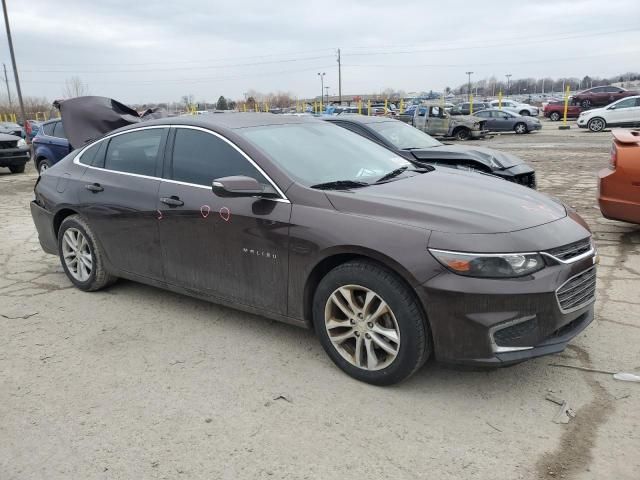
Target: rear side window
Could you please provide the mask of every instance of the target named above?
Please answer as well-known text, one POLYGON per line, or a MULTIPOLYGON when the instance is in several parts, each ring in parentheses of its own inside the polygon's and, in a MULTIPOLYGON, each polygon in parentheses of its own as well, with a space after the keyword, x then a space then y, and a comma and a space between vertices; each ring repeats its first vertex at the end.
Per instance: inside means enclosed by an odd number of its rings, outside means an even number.
POLYGON ((58 121, 60 122, 56 122, 54 128, 53 132, 53 136, 66 139, 66 135, 64 130, 62 121, 58 121))
POLYGON ((172 163, 172 179, 179 181, 200 185, 211 186, 214 179, 230 176, 246 176, 254 178, 261 183, 268 183, 263 175, 239 152, 225 141, 218 137, 202 131, 183 128, 178 128, 176 131, 172 163))
POLYGON ((149 176, 156 176, 156 171, 158 163, 158 157, 161 147, 166 129, 157 128, 123 134, 113 137, 109 142, 106 153, 104 168, 116 171, 149 176))
POLYGON ((43 125, 43 129, 45 134, 49 136, 53 136, 54 127, 57 122, 52 122, 54 123, 48 123, 43 125))

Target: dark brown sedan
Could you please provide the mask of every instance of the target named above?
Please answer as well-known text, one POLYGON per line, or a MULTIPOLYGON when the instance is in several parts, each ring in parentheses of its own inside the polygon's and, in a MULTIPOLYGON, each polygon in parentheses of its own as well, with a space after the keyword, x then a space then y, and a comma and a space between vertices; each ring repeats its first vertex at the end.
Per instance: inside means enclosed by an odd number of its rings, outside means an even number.
POLYGON ((341 369, 358 379, 375 384, 390 384, 406 378, 420 368, 430 356, 445 362, 500 366, 559 351, 592 321, 595 292, 595 252, 587 224, 563 204, 525 187, 488 176, 445 168, 419 167, 355 133, 312 118, 264 114, 228 114, 155 120, 117 130, 72 153, 39 177, 31 210, 44 251, 58 255, 70 280, 81 290, 94 291, 110 285, 120 276, 313 329, 330 357, 341 369))

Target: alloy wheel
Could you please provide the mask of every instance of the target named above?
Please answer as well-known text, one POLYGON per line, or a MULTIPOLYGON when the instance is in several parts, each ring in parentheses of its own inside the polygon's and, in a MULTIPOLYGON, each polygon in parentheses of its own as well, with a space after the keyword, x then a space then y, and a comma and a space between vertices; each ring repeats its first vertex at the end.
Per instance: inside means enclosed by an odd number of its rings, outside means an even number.
POLYGON ((365 287, 357 285, 344 285, 333 292, 329 297, 325 306, 325 327, 329 338, 337 352, 352 365, 362 369, 371 371, 380 370, 389 366, 397 357, 400 345, 400 332, 397 321, 389 305, 375 292, 365 287))
POLYGON ((605 125, 603 120, 599 118, 594 118, 596 119, 592 119, 589 123, 589 129, 594 132, 598 132, 604 129, 605 125))
POLYGON ((515 130, 516 133, 521 134, 526 133, 527 128, 526 127, 524 124, 521 123, 516 125, 515 130))
POLYGON ((69 228, 63 233, 62 246, 63 258, 70 274, 77 280, 81 282, 87 281, 91 274, 93 267, 93 262, 91 250, 86 238, 82 232, 75 228, 69 228))

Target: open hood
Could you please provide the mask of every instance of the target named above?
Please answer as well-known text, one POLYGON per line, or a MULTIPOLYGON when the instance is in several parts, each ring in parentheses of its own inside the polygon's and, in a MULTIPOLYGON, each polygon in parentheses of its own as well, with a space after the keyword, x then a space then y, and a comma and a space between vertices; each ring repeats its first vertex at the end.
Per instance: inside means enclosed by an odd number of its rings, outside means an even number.
POLYGON ((165 110, 151 109, 140 114, 135 110, 113 99, 97 96, 84 96, 63 100, 57 100, 54 104, 60 111, 66 135, 73 149, 81 147, 87 143, 100 137, 118 128, 156 118, 166 117, 165 110))

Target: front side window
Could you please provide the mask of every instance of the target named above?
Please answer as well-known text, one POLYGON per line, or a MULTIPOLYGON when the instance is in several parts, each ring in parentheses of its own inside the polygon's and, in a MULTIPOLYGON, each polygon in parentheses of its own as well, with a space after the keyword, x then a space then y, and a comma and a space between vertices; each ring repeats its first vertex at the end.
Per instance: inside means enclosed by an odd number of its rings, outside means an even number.
POLYGON ((118 135, 110 139, 105 158, 105 168, 111 170, 148 176, 156 176, 156 171, 158 163, 158 157, 166 128, 155 128, 118 135))
POLYGON ((400 167, 411 167, 411 163, 381 146, 346 129, 324 123, 306 123, 244 128, 236 130, 244 138, 266 154, 278 165, 301 183, 308 186, 341 180, 371 182, 400 167))
POLYGON ((43 129, 44 133, 48 136, 53 136, 54 128, 56 124, 56 123, 60 123, 62 122, 51 122, 53 123, 48 123, 43 125, 43 129))
POLYGON ((627 99, 620 101, 619 102, 615 104, 615 109, 620 109, 631 108, 636 106, 636 99, 634 98, 627 98, 627 99))
POLYGON ((481 111, 479 112, 474 112, 474 115, 479 117, 482 118, 489 118, 490 116, 490 112, 486 111, 481 111))
POLYGON ((239 152, 224 140, 212 134, 194 129, 177 128, 173 150, 172 170, 171 177, 174 180, 205 186, 211 186, 214 179, 231 176, 247 176, 253 178, 264 184, 268 183, 262 174, 239 152))
POLYGON ((416 149, 429 148, 442 145, 442 143, 434 139, 427 134, 403 122, 394 120, 376 123, 370 123, 368 126, 389 142, 399 149, 416 149))
POLYGON ((85 150, 81 155, 80 162, 85 165, 94 166, 102 166, 102 161, 104 157, 104 150, 102 147, 105 145, 105 142, 98 142, 85 150), (102 155, 99 155, 99 151, 102 149, 102 155))

